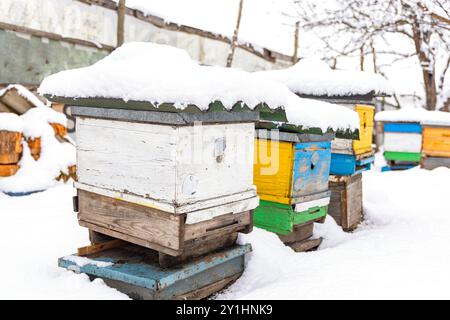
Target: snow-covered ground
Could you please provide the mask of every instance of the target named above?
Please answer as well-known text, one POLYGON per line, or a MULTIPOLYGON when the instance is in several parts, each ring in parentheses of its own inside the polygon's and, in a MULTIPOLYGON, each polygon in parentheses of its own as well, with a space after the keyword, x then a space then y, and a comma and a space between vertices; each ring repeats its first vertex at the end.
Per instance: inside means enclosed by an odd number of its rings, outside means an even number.
MULTIPOLYGON (((339 299, 354 298, 358 299, 373 298, 377 299, 404 298, 450 298, 448 271, 450 267, 450 201, 448 187, 450 179, 450 169, 444 168, 428 171, 416 168, 408 171, 382 173, 376 170, 364 173, 364 201, 366 222, 353 234, 344 234, 329 217, 324 225, 317 225, 316 234, 325 238, 319 251, 310 253, 295 253, 281 243, 275 235, 258 229, 249 235, 241 236, 240 241, 253 243, 253 252, 248 257, 246 270, 242 278, 228 290, 216 297, 220 299, 339 299)), ((75 252, 76 248, 88 244, 87 231, 77 225, 76 216, 72 211, 72 186, 61 185, 44 192, 21 198, 13 198, 0 194, 0 240, 4 259, 0 265, 0 299, 18 298, 49 299, 122 299, 127 297, 108 287, 99 280, 90 283, 86 276, 73 273, 57 268, 57 258, 75 252)))

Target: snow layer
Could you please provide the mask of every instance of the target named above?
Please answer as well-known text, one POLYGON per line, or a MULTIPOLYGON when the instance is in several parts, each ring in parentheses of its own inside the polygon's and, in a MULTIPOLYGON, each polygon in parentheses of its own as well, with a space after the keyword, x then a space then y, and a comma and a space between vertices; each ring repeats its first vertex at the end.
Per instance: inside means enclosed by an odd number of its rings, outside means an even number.
MULTIPOLYGON (((329 216, 324 225, 315 224, 315 236, 325 237, 319 251, 307 253, 295 253, 289 248, 283 245, 276 235, 257 228, 249 235, 240 235, 240 242, 253 244, 253 252, 247 256, 247 266, 243 276, 228 290, 219 295, 218 299, 395 299, 450 299, 450 279, 447 275, 450 264, 450 253, 448 249, 450 238, 450 202, 448 198, 448 182, 450 178, 450 169, 440 168, 430 171, 415 168, 407 171, 381 173, 375 169, 363 174, 365 222, 354 233, 345 234, 329 216)), ((0 194, 0 243, 5 244, 2 249, 9 262, 0 264, 0 298, 57 299, 123 299, 127 297, 107 287, 99 279, 90 283, 87 276, 73 273, 57 267, 57 258, 67 255, 88 244, 87 229, 79 227, 76 216, 72 211, 72 197, 75 191, 68 185, 62 185, 27 197, 13 198, 0 194), (10 227, 20 224, 20 228, 10 227)), ((378 153, 376 159, 383 159, 382 153, 378 153)))
POLYGON ((23 121, 18 115, 11 113, 0 113, 0 130, 2 130, 14 132, 22 132, 23 130, 23 125, 24 127, 23 121))
POLYGON ((250 242, 254 249, 247 260, 247 268, 242 278, 226 292, 218 296, 219 299, 393 299, 448 299, 450 295, 448 288, 450 280, 446 275, 450 262, 450 253, 447 249, 447 242, 450 238, 448 231, 450 227, 450 201, 448 201, 448 181, 450 177, 450 169, 444 168, 428 171, 416 168, 408 171, 382 173, 374 170, 364 173, 363 183, 364 191, 364 211, 367 221, 353 233, 347 235, 337 226, 333 219, 328 216, 324 225, 315 224, 315 236, 325 237, 319 251, 308 253, 295 253, 280 242, 275 235, 256 228, 251 234, 239 236, 242 243, 250 242))
POLYGON ((375 116, 375 121, 386 122, 419 122, 425 125, 435 125, 450 126, 450 113, 446 112, 434 111, 429 111, 422 108, 403 108, 399 110, 387 111, 378 112, 375 116))
POLYGON ((88 276, 76 274, 57 267, 57 259, 75 252, 77 248, 88 245, 88 234, 87 229, 79 227, 76 214, 72 210, 71 197, 75 194, 71 185, 61 185, 47 191, 24 197, 10 197, 0 193, 0 217, 3 221, 0 225, 0 241, 4 257, 0 266, 0 299, 126 299, 126 296, 108 287, 101 280, 90 281, 88 276))
MULTIPOLYGON (((28 145, 24 139, 22 140, 23 150, 22 157, 19 163, 20 167, 19 171, 15 175, 8 177, 0 178, 0 191, 7 192, 28 192, 44 190, 57 184, 55 178, 59 176, 61 172, 68 173, 68 167, 76 164, 76 149, 72 144, 65 142, 61 142, 56 139, 54 131, 48 121, 59 123, 66 121, 66 117, 47 107, 31 109, 21 117, 16 116, 23 125, 23 129, 24 137, 29 138, 41 137, 41 154, 39 159, 35 161, 30 152, 28 145)), ((0 114, 0 128, 2 125, 2 118, 5 114, 0 114)))
POLYGON ((320 60, 311 58, 301 60, 295 65, 287 69, 263 71, 257 73, 266 77, 284 84, 291 90, 296 93, 301 94, 319 96, 340 96, 363 95, 373 92, 377 95, 392 95, 394 92, 392 86, 385 78, 378 74, 367 72, 344 70, 333 70, 324 62, 320 60))
POLYGON ((85 257, 82 257, 74 255, 72 255, 64 257, 64 260, 70 261, 76 264, 77 266, 82 267, 88 265, 93 265, 100 268, 108 267, 114 265, 113 263, 109 262, 100 261, 89 259, 85 257))
POLYGON ((220 100, 228 110, 237 102, 242 101, 252 108, 263 102, 274 108, 285 107, 290 123, 307 127, 319 127, 323 130, 331 129, 356 129, 358 125, 357 114, 344 108, 323 103, 300 99, 283 85, 255 74, 229 68, 200 66, 190 58, 185 51, 164 45, 137 42, 127 43, 102 60, 89 67, 60 72, 46 78, 39 88, 39 93, 75 98, 98 97, 154 102, 172 102, 178 108, 183 109, 189 104, 194 104, 205 111, 211 102, 220 100))

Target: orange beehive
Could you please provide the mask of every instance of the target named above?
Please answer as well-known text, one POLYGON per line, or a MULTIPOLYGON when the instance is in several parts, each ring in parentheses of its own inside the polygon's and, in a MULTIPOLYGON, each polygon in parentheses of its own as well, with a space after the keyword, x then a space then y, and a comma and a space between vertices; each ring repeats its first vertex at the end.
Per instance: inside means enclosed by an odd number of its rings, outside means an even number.
POLYGON ((450 157, 450 127, 444 127, 424 126, 423 131, 423 142, 422 153, 425 155, 437 157, 450 157))

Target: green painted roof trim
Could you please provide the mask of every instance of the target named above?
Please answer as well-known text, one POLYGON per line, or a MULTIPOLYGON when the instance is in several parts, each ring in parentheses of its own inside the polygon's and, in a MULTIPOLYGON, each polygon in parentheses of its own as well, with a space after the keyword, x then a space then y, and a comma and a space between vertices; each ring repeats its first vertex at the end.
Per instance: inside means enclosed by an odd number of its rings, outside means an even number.
POLYGON ((117 109, 166 112, 181 113, 223 112, 242 112, 259 111, 260 122, 257 123, 257 128, 268 129, 276 129, 283 131, 297 133, 313 134, 322 135, 326 133, 335 133, 337 138, 350 139, 359 139, 359 130, 354 131, 346 130, 339 130, 336 132, 330 128, 325 133, 319 128, 305 128, 288 123, 287 115, 283 107, 271 108, 265 103, 261 103, 252 110, 248 105, 240 101, 234 104, 231 110, 226 109, 224 105, 219 101, 215 101, 211 103, 206 111, 202 110, 193 104, 189 104, 184 110, 177 109, 174 103, 153 103, 145 101, 125 101, 121 99, 101 98, 71 98, 48 95, 43 95, 50 101, 61 103, 71 106, 117 109))

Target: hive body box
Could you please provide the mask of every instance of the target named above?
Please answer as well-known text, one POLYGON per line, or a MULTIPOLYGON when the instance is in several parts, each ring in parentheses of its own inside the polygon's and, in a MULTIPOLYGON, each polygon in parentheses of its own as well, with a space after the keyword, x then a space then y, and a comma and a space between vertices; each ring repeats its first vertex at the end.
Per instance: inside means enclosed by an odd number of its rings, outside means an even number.
POLYGON ((362 173, 350 176, 330 176, 331 201, 329 207, 329 214, 335 219, 336 223, 342 227, 346 231, 351 231, 355 229, 362 220, 363 216, 362 189, 362 173))
POLYGON ((72 113, 77 119, 78 202, 77 206, 80 225, 100 233, 158 251, 162 262, 168 257, 182 262, 202 253, 207 253, 231 244, 237 232, 251 232, 253 210, 259 202, 253 182, 252 161, 254 142, 254 123, 257 119, 258 112, 166 112, 151 110, 122 109, 122 106, 109 108, 107 103, 93 101, 94 106, 72 106, 72 113), (193 126, 196 120, 204 122, 202 126, 193 126))
POLYGON ((450 126, 446 126, 440 125, 439 126, 427 123, 423 123, 423 152, 422 167, 430 170, 434 169, 438 167, 450 167, 450 126))
POLYGON ((268 135, 258 129, 255 149, 254 182, 261 200, 259 207, 255 210, 254 225, 284 236, 291 234, 297 226, 320 220, 326 216, 329 200, 328 179, 331 156, 331 141, 334 135, 306 135, 282 132, 276 137, 268 135))
POLYGON ((362 171, 370 169, 371 165, 374 161, 372 146, 374 122, 374 107, 369 105, 361 104, 343 104, 346 106, 358 112, 360 120, 359 135, 359 139, 355 140, 346 140, 337 138, 332 141, 332 156, 330 173, 334 175, 349 175, 356 174, 362 171))
POLYGON ((390 167, 394 168, 400 168, 413 166, 419 163, 422 156, 422 126, 418 123, 394 122, 384 124, 384 146, 385 150, 384 155, 385 159, 390 162, 390 167))

